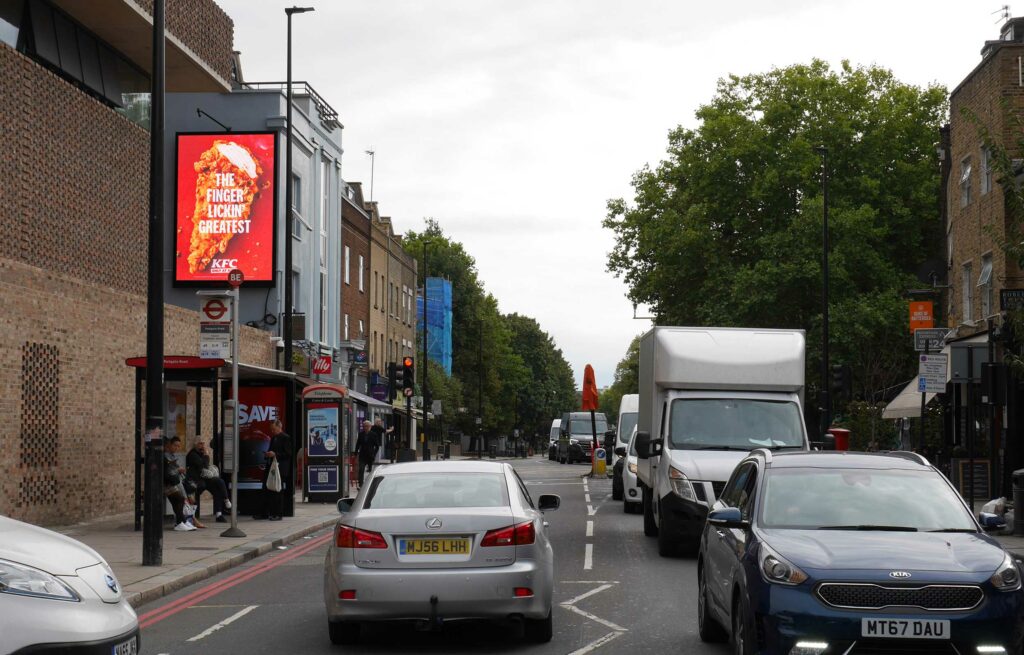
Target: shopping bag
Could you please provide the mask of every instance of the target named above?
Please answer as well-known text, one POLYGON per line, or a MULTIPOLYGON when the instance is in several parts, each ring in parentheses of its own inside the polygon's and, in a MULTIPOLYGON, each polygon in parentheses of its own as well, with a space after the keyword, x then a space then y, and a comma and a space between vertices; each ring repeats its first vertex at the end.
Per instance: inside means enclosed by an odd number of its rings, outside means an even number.
POLYGON ((279 468, 277 460, 275 459, 272 464, 268 476, 266 484, 267 490, 274 492, 280 492, 283 487, 279 468))

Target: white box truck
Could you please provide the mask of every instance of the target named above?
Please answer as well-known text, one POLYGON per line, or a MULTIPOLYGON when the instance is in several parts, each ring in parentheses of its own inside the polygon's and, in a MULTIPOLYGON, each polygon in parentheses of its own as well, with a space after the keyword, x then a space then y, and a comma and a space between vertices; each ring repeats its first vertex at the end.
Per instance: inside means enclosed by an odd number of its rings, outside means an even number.
POLYGON ((802 330, 655 327, 641 337, 639 356, 639 411, 636 443, 645 535, 658 537, 659 553, 665 556, 696 552, 708 509, 717 498, 738 462, 753 448, 810 449, 802 410, 805 375, 805 336, 802 330))

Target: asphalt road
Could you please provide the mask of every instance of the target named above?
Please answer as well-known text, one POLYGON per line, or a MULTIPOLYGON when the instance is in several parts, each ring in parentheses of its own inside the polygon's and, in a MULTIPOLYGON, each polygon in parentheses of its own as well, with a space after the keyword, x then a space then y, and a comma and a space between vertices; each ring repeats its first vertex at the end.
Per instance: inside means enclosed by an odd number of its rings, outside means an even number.
POLYGON ((561 495, 561 509, 547 514, 555 553, 554 639, 543 646, 523 641, 518 626, 483 623, 448 624, 442 633, 417 632, 412 626, 384 624, 364 628, 357 646, 335 647, 329 641, 322 597, 323 563, 330 531, 322 532, 139 609, 143 653, 154 655, 273 653, 327 654, 332 653, 502 653, 525 652, 541 654, 632 653, 641 647, 649 652, 728 653, 728 647, 702 645, 696 633, 696 565, 693 559, 665 559, 658 556, 655 540, 642 536, 642 516, 623 513, 621 502, 611 500, 611 480, 583 478, 589 467, 561 464, 539 457, 513 462, 535 499, 541 492, 561 495))

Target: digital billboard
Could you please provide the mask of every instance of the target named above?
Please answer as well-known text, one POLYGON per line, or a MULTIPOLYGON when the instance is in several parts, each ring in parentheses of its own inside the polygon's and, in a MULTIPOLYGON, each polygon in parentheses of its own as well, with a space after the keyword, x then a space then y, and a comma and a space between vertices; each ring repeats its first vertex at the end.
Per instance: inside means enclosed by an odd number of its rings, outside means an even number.
POLYGON ((243 272, 246 285, 268 286, 273 284, 275 263, 276 183, 276 132, 242 133, 220 132, 216 133, 178 133, 177 138, 176 162, 175 247, 175 284, 182 286, 201 286, 226 285, 228 273, 235 268, 243 272))

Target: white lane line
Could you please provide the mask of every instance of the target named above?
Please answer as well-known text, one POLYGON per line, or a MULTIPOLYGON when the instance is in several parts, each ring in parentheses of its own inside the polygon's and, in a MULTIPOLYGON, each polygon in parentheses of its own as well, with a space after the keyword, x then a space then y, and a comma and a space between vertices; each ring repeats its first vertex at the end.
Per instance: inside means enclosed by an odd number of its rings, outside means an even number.
POLYGON ((593 580, 563 580, 559 582, 562 584, 599 584, 597 585, 606 584, 610 584, 614 585, 619 583, 619 581, 593 580))
POLYGON ((588 520, 586 526, 586 537, 593 537, 594 524, 592 520, 588 520))
POLYGON ((561 606, 566 609, 598 623, 599 623, 614 630, 624 632, 628 630, 611 622, 571 605, 562 604, 561 606))
POLYGON ((593 544, 587 543, 585 549, 584 570, 588 570, 592 569, 593 563, 593 544))
POLYGON ((574 605, 580 601, 605 590, 613 587, 613 583, 606 583, 567 601, 563 601, 561 605, 574 605))
POLYGON ((586 478, 582 478, 584 487, 588 487, 588 479, 586 478))
POLYGON ((592 516, 596 514, 597 508, 595 508, 588 504, 587 506, 588 510, 588 516, 592 516))
POLYGON ((588 644, 581 648, 571 652, 569 655, 583 655, 599 648, 625 633, 622 632, 614 631, 588 644))
POLYGON ((251 605, 211 627, 199 634, 187 640, 189 642, 193 642, 198 641, 208 636, 241 618, 258 607, 258 605, 251 605))
POLYGON ((591 497, 589 493, 586 493, 585 496, 585 502, 589 504, 590 502, 591 504, 591 497))

